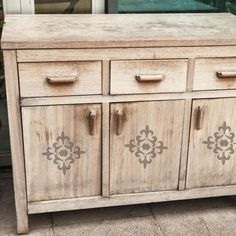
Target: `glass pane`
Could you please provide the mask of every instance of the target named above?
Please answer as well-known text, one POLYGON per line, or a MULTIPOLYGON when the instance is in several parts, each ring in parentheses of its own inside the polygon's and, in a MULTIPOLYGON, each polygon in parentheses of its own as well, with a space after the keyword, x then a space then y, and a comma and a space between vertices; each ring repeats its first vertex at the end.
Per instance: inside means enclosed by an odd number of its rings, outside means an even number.
POLYGON ((40 14, 66 14, 71 13, 69 14, 84 13, 92 13, 92 0, 35 0, 35 13, 40 14))
POLYGON ((174 13, 201 12, 222 12, 226 11, 227 7, 226 6, 226 2, 230 2, 227 0, 174 0, 176 1, 170 0, 118 0, 118 12, 121 13, 174 13))
POLYGON ((0 19, 2 22, 3 18, 3 5, 2 0, 0 0, 0 19))

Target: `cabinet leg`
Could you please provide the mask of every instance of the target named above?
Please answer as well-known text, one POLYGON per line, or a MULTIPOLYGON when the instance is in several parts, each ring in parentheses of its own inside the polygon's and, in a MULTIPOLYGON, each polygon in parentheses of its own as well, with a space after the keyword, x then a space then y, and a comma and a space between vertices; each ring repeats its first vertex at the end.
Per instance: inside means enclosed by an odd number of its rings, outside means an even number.
POLYGON ((29 232, 29 228, 28 215, 27 213, 22 213, 24 214, 18 214, 17 219, 17 233, 20 234, 27 234, 29 232))
POLYGON ((5 70, 6 87, 8 106, 8 112, 9 126, 11 145, 11 153, 13 173, 14 186, 15 202, 16 209, 17 227, 17 231, 19 234, 28 233, 29 229, 28 222, 28 217, 27 200, 26 187, 25 170, 24 159, 23 142, 22 138, 23 136, 22 132, 21 117, 21 113, 19 103, 20 98, 18 80, 18 72, 16 56, 16 50, 5 50, 3 53, 4 58, 5 70))

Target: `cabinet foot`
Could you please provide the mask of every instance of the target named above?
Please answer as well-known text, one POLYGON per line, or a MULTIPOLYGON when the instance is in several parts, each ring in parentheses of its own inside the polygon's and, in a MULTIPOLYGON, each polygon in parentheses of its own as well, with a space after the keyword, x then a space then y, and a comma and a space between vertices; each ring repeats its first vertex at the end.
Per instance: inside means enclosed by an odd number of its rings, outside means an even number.
POLYGON ((17 234, 25 234, 29 233, 29 228, 28 215, 24 215, 26 216, 20 217, 17 219, 17 234))

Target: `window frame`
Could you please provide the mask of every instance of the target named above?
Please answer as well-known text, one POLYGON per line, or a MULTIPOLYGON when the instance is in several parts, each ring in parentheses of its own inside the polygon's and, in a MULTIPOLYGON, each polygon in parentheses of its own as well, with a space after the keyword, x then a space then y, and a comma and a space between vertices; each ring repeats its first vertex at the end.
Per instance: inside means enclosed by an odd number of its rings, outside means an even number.
MULTIPOLYGON (((33 0, 3 0, 3 5, 4 13, 7 14, 35 14, 35 1, 33 0)), ((101 14, 105 12, 105 0, 92 0, 92 13, 95 14, 101 14)))

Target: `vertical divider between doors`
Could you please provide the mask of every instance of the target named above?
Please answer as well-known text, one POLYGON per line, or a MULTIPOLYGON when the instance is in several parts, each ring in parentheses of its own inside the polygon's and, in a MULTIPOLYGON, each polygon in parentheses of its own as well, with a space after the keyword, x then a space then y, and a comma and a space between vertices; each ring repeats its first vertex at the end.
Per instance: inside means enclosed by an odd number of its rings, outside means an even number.
POLYGON ((106 60, 102 61, 102 94, 105 95, 109 95, 110 89, 109 90, 110 86, 110 62, 109 60, 106 60))
MULTIPOLYGON (((190 127, 192 103, 192 99, 186 99, 185 102, 185 106, 183 124, 182 140, 181 157, 180 162, 179 181, 179 185, 178 189, 180 190, 184 190, 185 189, 186 179, 187 169, 188 151, 189 143, 190 127)), ((193 87, 194 71, 195 63, 195 59, 193 58, 189 58, 188 63, 188 70, 187 75, 186 90, 187 92, 191 92, 193 87)))
MULTIPOLYGON (((111 103, 107 102, 102 104, 102 196, 105 197, 109 197, 110 191, 110 104, 111 103)), ((110 62, 111 61, 107 60, 106 61, 102 61, 102 91, 103 95, 109 95, 110 79, 110 62)))
POLYGON ((102 196, 105 197, 109 197, 110 187, 110 154, 109 156, 110 148, 110 131, 109 133, 110 127, 110 121, 109 117, 110 115, 109 108, 110 104, 108 103, 103 103, 102 106, 102 196))
POLYGON ((181 157, 180 162, 179 181, 179 185, 178 189, 180 190, 184 190, 185 189, 185 185, 187 168, 188 151, 189 141, 190 125, 191 115, 192 103, 192 99, 188 99, 186 100, 185 101, 185 106, 183 124, 182 140, 181 157))

